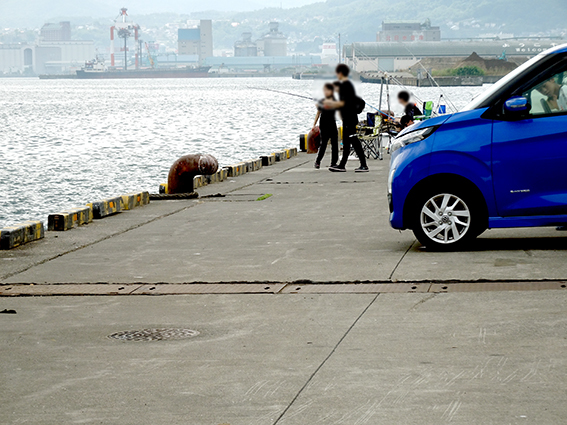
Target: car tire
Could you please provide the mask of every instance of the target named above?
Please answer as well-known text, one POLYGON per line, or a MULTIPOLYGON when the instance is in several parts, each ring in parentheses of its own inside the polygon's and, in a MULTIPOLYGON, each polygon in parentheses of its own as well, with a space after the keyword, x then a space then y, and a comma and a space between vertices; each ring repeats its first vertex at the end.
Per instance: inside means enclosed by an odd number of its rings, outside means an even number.
POLYGON ((447 187, 424 192, 418 196, 412 204, 410 213, 412 230, 420 243, 430 250, 437 251, 448 251, 459 250, 469 246, 470 242, 483 232, 486 228, 486 215, 481 201, 472 191, 456 187, 447 187))

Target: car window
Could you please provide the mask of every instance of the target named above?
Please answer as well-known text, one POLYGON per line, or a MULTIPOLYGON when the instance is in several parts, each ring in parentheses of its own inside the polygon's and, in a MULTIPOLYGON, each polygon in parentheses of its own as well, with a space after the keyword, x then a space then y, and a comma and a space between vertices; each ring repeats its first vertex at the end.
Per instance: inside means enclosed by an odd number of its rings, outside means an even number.
POLYGON ((567 113, 567 69, 563 69, 559 72, 557 72, 550 76, 548 75, 544 76, 523 93, 531 105, 530 115, 534 116, 541 115, 545 115, 563 113, 567 113))

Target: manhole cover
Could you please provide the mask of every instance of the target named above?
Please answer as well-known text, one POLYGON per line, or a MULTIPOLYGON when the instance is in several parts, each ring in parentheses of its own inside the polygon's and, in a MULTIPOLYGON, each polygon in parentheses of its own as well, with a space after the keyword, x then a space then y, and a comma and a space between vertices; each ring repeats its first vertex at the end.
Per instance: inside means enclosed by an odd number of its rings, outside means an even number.
POLYGON ((126 341, 146 341, 169 340, 173 340, 189 338, 199 335, 199 332, 194 330, 178 328, 160 328, 158 329, 147 329, 123 331, 114 333, 108 336, 108 338, 126 341))

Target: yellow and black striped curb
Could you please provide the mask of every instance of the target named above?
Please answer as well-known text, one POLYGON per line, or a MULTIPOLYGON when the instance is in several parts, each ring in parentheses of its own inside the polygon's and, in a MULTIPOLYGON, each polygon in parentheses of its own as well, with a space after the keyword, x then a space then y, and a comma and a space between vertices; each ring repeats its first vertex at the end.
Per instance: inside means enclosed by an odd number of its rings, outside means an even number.
POLYGON ((121 210, 130 210, 136 207, 145 205, 149 204, 150 200, 149 196, 149 192, 146 191, 142 192, 137 192, 126 194, 121 196, 121 210))
POLYGON ((287 160, 287 152, 285 151, 276 151, 274 153, 276 157, 276 162, 279 162, 287 160))
POLYGON ((254 172, 259 170, 264 167, 263 166, 262 159, 260 158, 256 158, 245 162, 246 163, 248 172, 254 172))
POLYGON ((74 227, 90 223, 95 218, 99 219, 124 210, 130 210, 136 207, 146 205, 150 202, 148 191, 144 192, 136 192, 123 195, 119 197, 109 199, 90 203, 83 207, 74 208, 61 212, 48 215, 48 231, 66 231, 74 227))
POLYGON ((65 231, 77 226, 90 223, 93 219, 93 213, 91 207, 87 206, 74 208, 61 212, 48 215, 48 231, 65 231))
MULTIPOLYGON (((218 170, 215 174, 209 175, 196 175, 193 179, 193 187, 194 189, 215 183, 219 183, 227 179, 239 176, 259 170, 265 166, 273 165, 278 161, 282 161, 298 155, 298 148, 290 148, 257 158, 231 165, 225 166, 218 170)), ((162 183, 159 187, 159 194, 168 194, 168 183, 162 183)))
POLYGON ((270 166, 275 164, 276 160, 276 155, 272 153, 273 154, 265 155, 260 157, 262 161, 263 166, 270 166))
POLYGON ((308 139, 308 135, 307 133, 305 134, 301 134, 299 137, 299 148, 301 152, 307 152, 308 147, 307 145, 308 139))
POLYGON ((228 172, 226 169, 222 168, 215 173, 211 175, 208 175, 204 176, 206 183, 206 184, 219 183, 225 180, 228 176, 228 172))
POLYGON ((44 238, 44 224, 40 221, 25 221, 27 222, 20 223, 0 229, 0 249, 4 250, 8 250, 27 243, 44 238))
POLYGON ((228 177, 236 177, 246 173, 245 172, 246 167, 244 163, 242 162, 237 164, 231 165, 224 167, 223 168, 227 169, 228 175, 228 177))
POLYGON ((94 219, 99 219, 121 212, 122 208, 122 197, 116 197, 89 203, 87 203, 87 206, 91 207, 93 211, 93 215, 94 219))
POLYGON ((194 190, 197 188, 207 185, 206 177, 203 175, 195 175, 193 179, 193 188, 194 190))

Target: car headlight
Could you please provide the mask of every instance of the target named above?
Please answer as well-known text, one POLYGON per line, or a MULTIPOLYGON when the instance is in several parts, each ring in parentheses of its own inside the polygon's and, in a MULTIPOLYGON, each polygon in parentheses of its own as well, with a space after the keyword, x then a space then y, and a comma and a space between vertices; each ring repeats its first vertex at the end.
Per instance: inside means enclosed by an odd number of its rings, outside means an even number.
POLYGON ((430 136, 438 127, 433 125, 432 127, 428 127, 409 132, 395 138, 391 146, 390 152, 392 153, 401 148, 410 144, 418 142, 423 140, 430 136))

